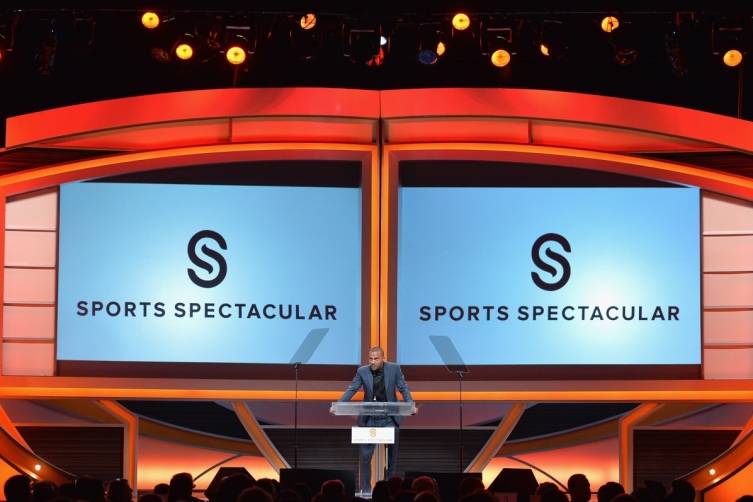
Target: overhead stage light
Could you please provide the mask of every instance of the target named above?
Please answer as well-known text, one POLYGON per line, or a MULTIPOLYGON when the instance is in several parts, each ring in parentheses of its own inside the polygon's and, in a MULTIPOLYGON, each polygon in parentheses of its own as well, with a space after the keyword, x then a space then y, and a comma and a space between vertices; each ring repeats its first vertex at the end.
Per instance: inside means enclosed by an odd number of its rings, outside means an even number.
POLYGON ((312 29, 316 26, 317 20, 316 15, 312 13, 307 13, 301 17, 299 22, 300 26, 303 30, 308 30, 312 29))
POLYGON ((492 64, 496 67, 504 67, 508 65, 511 60, 511 56, 510 52, 504 49, 496 49, 491 55, 491 60, 492 64))
POLYGON ((489 19, 482 28, 482 53, 490 58, 491 64, 498 68, 503 68, 509 65, 514 54, 512 36, 513 38, 512 28, 502 25, 504 21, 489 19))
POLYGON ((381 44, 380 30, 378 26, 368 26, 362 27, 354 27, 346 28, 346 32, 344 52, 346 57, 350 58, 353 63, 360 64, 364 64, 370 66, 379 66, 383 62, 384 56, 384 50, 381 44))
POLYGON ((468 15, 464 13, 458 13, 453 16, 452 21, 452 25, 455 30, 463 31, 470 27, 470 19, 468 15))
POLYGON ((620 23, 617 17, 611 16, 607 16, 602 19, 601 24, 601 29, 607 33, 611 33, 619 28, 620 23))
POLYGON ((195 44, 193 36, 187 33, 179 38, 176 42, 174 46, 173 52, 178 59, 184 61, 190 60, 194 54, 194 48, 195 44))
POLYGON ((555 59, 564 59, 568 50, 568 38, 564 29, 564 24, 561 20, 551 19, 545 19, 541 24, 538 47, 539 52, 545 57, 555 59))
POLYGON ((225 56, 228 62, 234 65, 240 65, 247 61, 248 56, 255 53, 257 40, 256 35, 258 32, 258 26, 254 25, 247 19, 243 19, 244 24, 230 25, 225 25, 225 56))
POLYGON ((189 44, 184 42, 177 45, 175 49, 175 54, 179 59, 184 61, 188 60, 192 58, 194 52, 192 46, 189 44))
POLYGON ((721 57, 723 63, 728 67, 737 67, 743 62, 748 41, 742 26, 729 20, 723 20, 716 24, 712 25, 712 53, 721 57))
POLYGON ((427 23, 419 27, 419 37, 418 58, 419 62, 425 65, 432 65, 436 63, 441 55, 445 53, 446 45, 443 40, 444 35, 438 24, 432 23, 427 23))
POLYGON ((141 20, 143 26, 148 29, 154 29, 158 27, 160 23, 160 19, 157 13, 151 11, 147 11, 142 15, 141 20))
POLYGON ((725 65, 729 67, 735 67, 742 63, 743 59, 743 55, 741 51, 736 49, 730 49, 725 52, 722 59, 725 65))
POLYGON ((230 45, 226 50, 226 58, 228 62, 234 65, 239 65, 245 62, 247 55, 246 51, 244 47, 240 45, 230 45))

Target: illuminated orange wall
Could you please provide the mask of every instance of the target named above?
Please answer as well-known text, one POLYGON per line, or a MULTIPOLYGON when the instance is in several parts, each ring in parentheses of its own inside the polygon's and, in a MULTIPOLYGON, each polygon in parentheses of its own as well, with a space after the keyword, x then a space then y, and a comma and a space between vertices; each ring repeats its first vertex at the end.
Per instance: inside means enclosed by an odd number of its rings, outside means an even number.
MULTIPOLYGON (((234 452, 205 449, 168 442, 143 435, 139 437, 138 482, 140 490, 151 490, 156 484, 164 482, 168 483, 172 475, 179 472, 189 472, 195 477, 209 467, 234 455, 234 452)), ((228 462, 224 466, 244 467, 256 478, 278 478, 277 474, 268 462, 262 457, 243 456, 228 462)), ((196 489, 204 490, 217 472, 217 467, 196 481, 196 489)))
MULTIPOLYGON (((570 475, 577 473, 584 473, 589 480, 593 491, 608 481, 614 481, 618 479, 618 461, 617 442, 616 438, 556 450, 536 452, 518 455, 516 457, 535 466, 551 475, 565 485, 570 475)), ((527 466, 512 459, 501 457, 497 457, 492 460, 482 473, 482 477, 486 487, 490 484, 503 468, 527 468, 527 466)), ((534 470, 534 475, 539 483, 552 481, 548 476, 534 470)))

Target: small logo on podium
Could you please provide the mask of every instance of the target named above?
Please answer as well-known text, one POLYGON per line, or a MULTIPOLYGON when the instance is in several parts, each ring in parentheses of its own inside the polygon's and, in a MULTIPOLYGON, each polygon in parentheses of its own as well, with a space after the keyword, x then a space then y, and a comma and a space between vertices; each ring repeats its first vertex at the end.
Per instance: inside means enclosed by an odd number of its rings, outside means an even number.
POLYGON ((375 428, 370 428, 369 430, 369 434, 371 438, 375 438, 377 434, 377 432, 375 428))

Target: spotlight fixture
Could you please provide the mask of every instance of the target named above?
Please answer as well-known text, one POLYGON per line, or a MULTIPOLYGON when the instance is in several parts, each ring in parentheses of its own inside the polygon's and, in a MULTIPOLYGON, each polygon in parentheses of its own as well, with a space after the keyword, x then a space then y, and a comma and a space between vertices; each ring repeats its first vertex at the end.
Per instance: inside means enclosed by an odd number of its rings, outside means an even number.
POLYGON ((444 40, 444 35, 439 24, 433 23, 427 23, 419 26, 419 44, 417 57, 419 62, 425 65, 432 65, 436 63, 441 55, 444 54, 446 47, 444 40))
POLYGON ((244 24, 242 25, 225 25, 225 31, 226 41, 224 45, 225 49, 225 57, 230 64, 235 65, 240 65, 244 63, 249 55, 255 53, 256 49, 256 40, 255 36, 256 30, 253 30, 251 24, 244 24))
POLYGON ((722 59, 725 65, 729 67, 735 67, 741 64, 743 60, 743 55, 741 51, 736 49, 730 49, 725 52, 722 59))
POLYGON ((505 49, 496 49, 491 55, 490 59, 492 64, 496 67, 502 68, 508 65, 511 60, 511 56, 510 52, 505 49))
POLYGON ((440 40, 437 44, 436 53, 438 57, 440 57, 444 55, 446 51, 446 47, 445 43, 440 40))
POLYGON ((511 27, 505 23, 499 23, 491 19, 482 25, 481 39, 481 43, 482 54, 489 57, 491 63, 494 67, 501 68, 505 67, 509 65, 515 52, 513 50, 513 31, 511 27))
POLYGON ((384 58, 384 49, 382 48, 381 41, 380 28, 371 26, 373 27, 355 27, 345 28, 346 31, 344 53, 351 61, 357 64, 364 64, 370 66, 379 66, 382 62, 384 58))
POLYGON ((173 51, 176 57, 181 60, 184 61, 190 60, 194 54, 194 45, 193 38, 190 34, 185 34, 181 37, 180 37, 176 43, 173 51))
POLYGON ((468 15, 462 12, 454 15, 452 19, 452 25, 455 30, 462 31, 466 30, 470 25, 470 19, 468 15))
POLYGON ((743 29, 741 25, 731 24, 728 20, 719 22, 712 25, 712 53, 716 56, 720 56, 724 65, 732 68, 737 67, 743 62, 747 46, 744 39, 743 29))
POLYGON ((618 29, 620 25, 618 18, 613 16, 605 16, 601 21, 601 29, 607 33, 611 33, 618 29))
POLYGON ((567 52, 568 48, 563 21, 547 19, 542 22, 540 30, 538 45, 538 50, 543 57, 555 59, 563 59, 567 52))
POLYGON ((226 52, 226 58, 228 62, 234 65, 238 65, 242 64, 246 61, 247 55, 246 50, 243 45, 237 43, 229 45, 225 52, 226 52))
POLYGON ((141 20, 142 25, 147 29, 151 30, 157 28, 160 23, 160 19, 157 13, 151 11, 147 11, 142 15, 141 20))
POLYGON ((317 18, 315 14, 311 13, 307 13, 301 17, 299 22, 301 29, 306 30, 310 30, 315 27, 317 22, 317 18))

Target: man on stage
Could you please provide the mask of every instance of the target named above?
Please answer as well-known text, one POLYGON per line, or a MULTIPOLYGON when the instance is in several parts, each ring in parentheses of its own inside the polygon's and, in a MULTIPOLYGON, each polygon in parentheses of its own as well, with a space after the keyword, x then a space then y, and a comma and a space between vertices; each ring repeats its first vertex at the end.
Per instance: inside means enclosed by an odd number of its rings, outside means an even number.
MULTIPOLYGON (((339 401, 349 401, 358 390, 363 387, 365 401, 397 402, 396 390, 400 392, 404 401, 412 401, 411 395, 399 365, 385 361, 383 348, 379 347, 372 347, 369 351, 368 358, 369 364, 358 368, 357 373, 339 401)), ((387 478, 396 474, 398 438, 399 427, 402 417, 396 416, 381 417, 377 416, 358 416, 358 423, 360 427, 395 427, 394 444, 387 446, 387 478)), ((371 492, 371 461, 376 444, 361 444, 359 453, 360 467, 360 486, 362 492, 371 492)))

